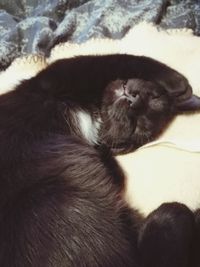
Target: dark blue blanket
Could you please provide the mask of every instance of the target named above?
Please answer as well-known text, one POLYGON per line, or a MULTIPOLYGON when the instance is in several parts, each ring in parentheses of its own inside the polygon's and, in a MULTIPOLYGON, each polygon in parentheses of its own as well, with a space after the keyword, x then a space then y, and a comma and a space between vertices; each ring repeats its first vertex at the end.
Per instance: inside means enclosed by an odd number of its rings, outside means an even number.
POLYGON ((194 29, 195 34, 200 35, 200 0, 102 0, 4 0, 0 0, 0 69, 7 67, 14 58, 29 53, 38 53, 43 55, 47 55, 52 47, 59 42, 68 41, 79 43, 83 42, 93 37, 108 37, 114 39, 122 38, 128 30, 134 25, 141 21, 148 21, 153 22, 165 28, 180 28, 185 27, 194 29))

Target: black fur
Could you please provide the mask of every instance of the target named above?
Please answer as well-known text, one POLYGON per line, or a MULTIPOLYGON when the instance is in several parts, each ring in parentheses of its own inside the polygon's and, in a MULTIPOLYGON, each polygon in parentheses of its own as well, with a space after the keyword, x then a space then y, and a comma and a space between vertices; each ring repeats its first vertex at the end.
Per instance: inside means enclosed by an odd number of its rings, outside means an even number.
MULTIPOLYGON (((138 249, 137 239, 142 218, 134 211, 130 211, 123 199, 123 173, 115 161, 109 149, 109 141, 104 143, 101 135, 97 149, 86 140, 80 130, 73 115, 78 109, 93 113, 105 110, 103 103, 104 95, 110 83, 115 80, 139 79, 154 84, 157 92, 164 92, 166 97, 163 101, 176 107, 191 98, 192 91, 186 79, 175 71, 160 63, 148 58, 123 55, 113 55, 111 56, 92 56, 61 60, 53 64, 33 78, 24 82, 14 91, 0 96, 0 266, 5 267, 110 267, 139 267, 140 263, 139 254, 146 255, 146 247, 138 249), (101 147, 100 139, 104 144, 101 147)), ((173 231, 163 228, 164 233, 173 234, 181 223, 172 211, 169 224, 174 226, 173 231)), ((179 251, 185 253, 185 247, 190 247, 190 238, 182 238, 186 245, 182 245, 178 240, 176 246, 179 251)), ((185 263, 180 262, 179 265, 174 265, 174 259, 168 259, 166 264, 153 266, 186 267, 185 263)), ((192 229, 193 225, 190 221, 191 216, 185 207, 185 216, 188 220, 187 229, 192 229)), ((153 218, 165 226, 169 222, 164 217, 160 220, 158 211, 158 216, 153 218)), ((168 253, 156 246, 158 254, 168 258, 168 253)), ((171 241, 164 240, 166 249, 171 245, 171 241)), ((168 105, 164 105, 167 112, 171 109, 168 105)), ((158 241, 152 238, 152 246, 158 241)), ((161 115, 159 127, 159 133, 162 119, 161 115)), ((130 102, 131 112, 134 106, 130 102)), ((124 135, 126 140, 131 135, 124 135)), ((137 103, 135 107, 138 112, 137 103)))
POLYGON ((194 242, 195 225, 194 216, 192 212, 187 208, 185 206, 178 203, 168 203, 162 205, 156 210, 151 213, 146 219, 140 230, 140 233, 138 243, 139 249, 141 253, 140 257, 141 261, 141 266, 150 267, 160 267, 176 266, 195 267, 191 263, 192 250, 194 242))
POLYGON ((139 79, 130 79, 126 81, 116 80, 108 85, 104 94, 101 112, 101 117, 103 122, 100 131, 100 144, 104 143, 112 149, 113 153, 123 153, 131 151, 152 140, 162 132, 177 111, 177 107, 175 99, 169 95, 169 93, 161 86, 156 83, 139 79))

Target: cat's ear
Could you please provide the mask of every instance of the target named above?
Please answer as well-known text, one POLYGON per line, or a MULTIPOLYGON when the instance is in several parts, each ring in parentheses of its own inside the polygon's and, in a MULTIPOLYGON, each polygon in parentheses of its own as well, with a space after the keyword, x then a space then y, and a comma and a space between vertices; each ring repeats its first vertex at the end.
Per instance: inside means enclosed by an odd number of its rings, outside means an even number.
POLYGON ((192 111, 197 111, 199 110, 200 112, 200 97, 199 97, 195 95, 191 95, 191 97, 186 100, 184 100, 180 102, 176 103, 176 110, 177 112, 192 111))

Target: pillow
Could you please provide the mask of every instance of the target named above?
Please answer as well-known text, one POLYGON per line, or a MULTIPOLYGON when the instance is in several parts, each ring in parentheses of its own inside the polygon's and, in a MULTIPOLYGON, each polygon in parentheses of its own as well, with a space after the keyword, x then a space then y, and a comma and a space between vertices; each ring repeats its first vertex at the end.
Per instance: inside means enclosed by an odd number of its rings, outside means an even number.
POLYGON ((31 78, 44 68, 47 67, 47 63, 45 58, 43 56, 37 55, 28 55, 17 59, 13 61, 11 65, 5 70, 0 72, 0 83, 1 85, 0 90, 0 94, 3 94, 13 90, 22 80, 31 78))
MULTIPOLYGON (((122 167, 126 175, 126 198, 130 206, 136 208, 146 216, 163 202, 179 201, 187 205, 193 210, 200 207, 200 173, 199 169, 200 163, 200 113, 181 115, 177 116, 164 133, 155 141, 144 146, 132 153, 126 155, 115 157, 122 167)), ((16 60, 6 71, 0 73, 1 90, 2 94, 8 90, 12 90, 19 81, 24 78, 29 78, 44 68, 49 64, 60 58, 69 58, 77 55, 125 53, 131 54, 148 56, 167 64, 180 72, 186 76, 192 86, 195 93, 200 96, 200 38, 193 35, 192 31, 185 29, 179 30, 177 29, 164 31, 151 24, 143 23, 136 26, 121 40, 99 39, 93 39, 81 44, 66 43, 58 45, 52 50, 50 57, 46 59, 35 56, 30 56, 16 60)))

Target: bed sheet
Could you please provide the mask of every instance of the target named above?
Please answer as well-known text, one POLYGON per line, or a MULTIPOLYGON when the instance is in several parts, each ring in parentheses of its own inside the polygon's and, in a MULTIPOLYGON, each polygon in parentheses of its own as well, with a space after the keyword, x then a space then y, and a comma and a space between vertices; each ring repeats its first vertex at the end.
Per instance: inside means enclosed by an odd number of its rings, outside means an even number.
POLYGON ((81 43, 93 38, 103 38, 120 39, 135 25, 142 21, 152 22, 163 28, 189 28, 193 29, 196 35, 200 35, 200 0, 103 0, 4 0, 0 0, 0 70, 5 69, 17 57, 33 53, 48 56, 50 51, 57 43, 69 41, 77 43, 81 43))

